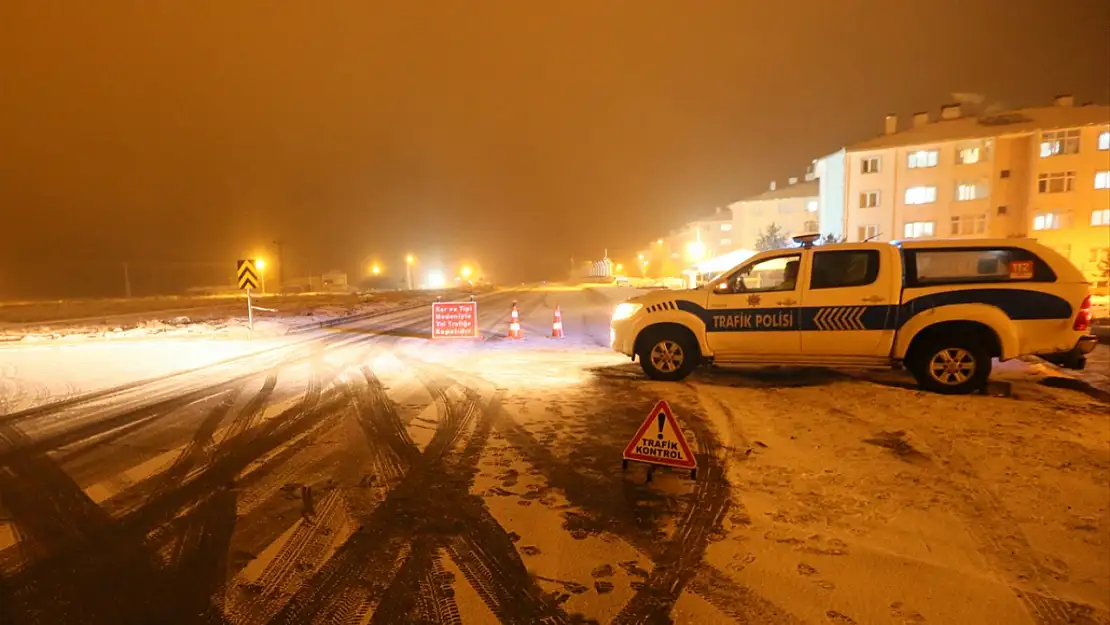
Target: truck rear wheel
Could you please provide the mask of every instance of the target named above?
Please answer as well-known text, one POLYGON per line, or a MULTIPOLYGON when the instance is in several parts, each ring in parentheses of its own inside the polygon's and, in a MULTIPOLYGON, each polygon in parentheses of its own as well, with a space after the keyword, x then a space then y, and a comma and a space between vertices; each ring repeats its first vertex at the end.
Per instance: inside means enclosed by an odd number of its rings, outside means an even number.
POLYGON ((700 352, 698 345, 689 333, 672 330, 653 331, 640 341, 639 350, 637 354, 644 372, 651 379, 661 381, 679 381, 690 375, 699 362, 700 352))
POLYGON ((945 334, 928 338, 924 344, 915 348, 907 365, 920 387, 930 391, 945 394, 968 394, 980 390, 986 386, 992 367, 991 357, 988 349, 974 339, 945 334))

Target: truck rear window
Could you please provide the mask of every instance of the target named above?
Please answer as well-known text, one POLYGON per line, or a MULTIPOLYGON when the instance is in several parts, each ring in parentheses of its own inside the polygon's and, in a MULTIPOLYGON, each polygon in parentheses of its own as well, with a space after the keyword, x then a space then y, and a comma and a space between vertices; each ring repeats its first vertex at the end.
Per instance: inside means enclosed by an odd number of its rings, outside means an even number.
POLYGON ((907 287, 988 282, 1052 282, 1056 280, 1055 274, 1045 262, 1030 251, 1020 248, 1000 247, 996 248, 940 248, 903 250, 905 262, 905 281, 907 287))

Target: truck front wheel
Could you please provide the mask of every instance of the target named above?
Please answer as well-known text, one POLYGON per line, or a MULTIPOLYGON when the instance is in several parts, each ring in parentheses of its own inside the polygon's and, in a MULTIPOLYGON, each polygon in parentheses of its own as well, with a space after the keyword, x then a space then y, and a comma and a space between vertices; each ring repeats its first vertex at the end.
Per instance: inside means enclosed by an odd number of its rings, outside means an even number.
POLYGON ((921 345, 914 348, 907 365, 920 387, 930 391, 945 394, 967 394, 975 392, 985 387, 991 371, 992 363, 989 350, 973 339, 948 334, 930 337, 921 345))
POLYGON ((651 331, 639 343, 638 357, 644 372, 651 379, 661 381, 678 381, 687 377, 697 365, 700 357, 700 351, 696 342, 688 332, 668 331, 651 331))

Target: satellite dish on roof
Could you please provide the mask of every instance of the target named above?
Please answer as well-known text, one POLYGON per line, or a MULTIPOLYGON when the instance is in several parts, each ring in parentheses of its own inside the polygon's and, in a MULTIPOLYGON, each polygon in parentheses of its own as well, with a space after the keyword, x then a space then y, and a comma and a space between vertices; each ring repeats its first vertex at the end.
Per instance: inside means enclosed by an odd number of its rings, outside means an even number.
POLYGON ((815 242, 821 238, 821 233, 802 233, 791 238, 797 244, 804 248, 810 248, 814 246, 815 242))

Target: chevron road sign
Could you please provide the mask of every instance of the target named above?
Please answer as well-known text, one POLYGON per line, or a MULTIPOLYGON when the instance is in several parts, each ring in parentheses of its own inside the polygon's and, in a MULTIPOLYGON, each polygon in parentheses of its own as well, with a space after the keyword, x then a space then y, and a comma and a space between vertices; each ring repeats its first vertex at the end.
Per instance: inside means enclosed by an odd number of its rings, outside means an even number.
POLYGON ((254 259, 241 259, 237 261, 237 281, 239 289, 255 289, 259 288, 260 282, 254 259))
POLYGON ((861 319, 867 307, 834 307, 821 309, 814 315, 814 323, 819 330, 826 331, 841 331, 866 330, 861 319))

